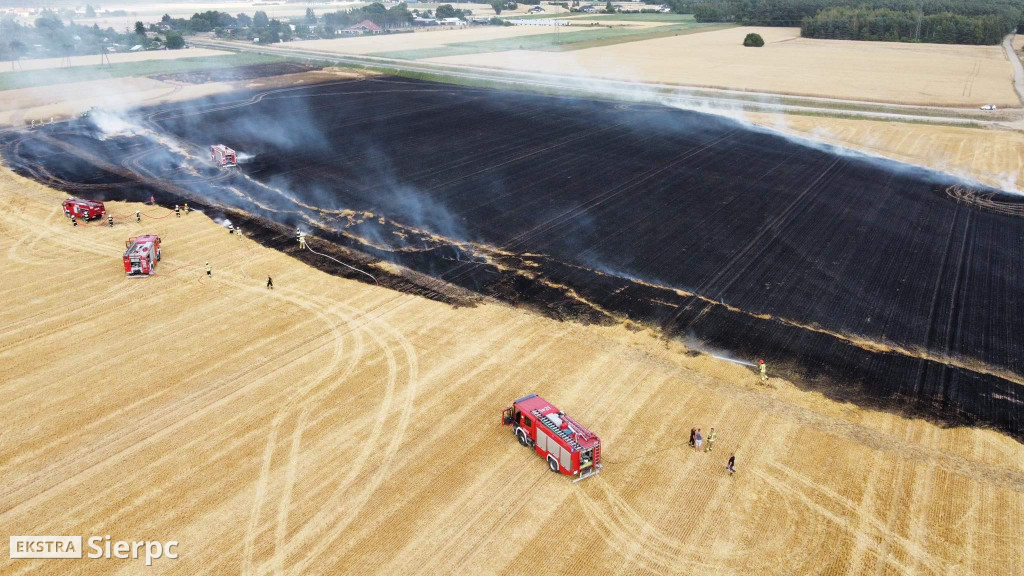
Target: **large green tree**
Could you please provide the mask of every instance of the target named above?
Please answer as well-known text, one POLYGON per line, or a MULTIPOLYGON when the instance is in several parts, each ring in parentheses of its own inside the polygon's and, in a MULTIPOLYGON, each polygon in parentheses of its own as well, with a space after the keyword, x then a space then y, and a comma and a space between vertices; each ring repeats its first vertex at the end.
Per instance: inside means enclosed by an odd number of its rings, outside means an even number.
POLYGON ((257 29, 263 29, 268 28, 269 24, 269 18, 265 11, 256 11, 253 17, 253 27, 257 29))
POLYGON ((185 44, 184 40, 181 34, 176 32, 168 32, 166 39, 166 47, 169 49, 174 50, 183 48, 185 44))

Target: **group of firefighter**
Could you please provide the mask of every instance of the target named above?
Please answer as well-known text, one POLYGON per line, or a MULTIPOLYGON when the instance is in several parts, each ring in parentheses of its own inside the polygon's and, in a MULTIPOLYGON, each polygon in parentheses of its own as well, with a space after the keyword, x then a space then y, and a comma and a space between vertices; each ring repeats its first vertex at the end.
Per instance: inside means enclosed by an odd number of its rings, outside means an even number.
MULTIPOLYGON (((180 218, 182 209, 186 215, 190 212, 190 208, 186 202, 183 206, 175 205, 174 211, 176 216, 180 218)), ((114 225, 114 219, 113 215, 108 213, 107 216, 108 224, 111 229, 114 225)), ((71 220, 73 227, 78 227, 78 222, 76 216, 72 212, 71 216, 71 220)), ((141 224, 141 212, 137 210, 135 213, 136 222, 141 224)))
MULTIPOLYGON (((305 250, 307 246, 305 233, 298 228, 295 235, 301 249, 305 250)), ((229 222, 227 226, 229 234, 238 236, 239 240, 243 239, 242 229, 229 222)), ((180 206, 176 204, 174 208, 174 214, 179 219, 183 210, 186 215, 190 212, 189 204, 185 203, 180 206)), ((206 277, 212 277, 212 268, 208 260, 205 264, 206 277)), ((272 278, 268 275, 266 285, 267 289, 273 289, 274 287, 272 278)), ((71 213, 71 221, 74 227, 78 226, 77 217, 71 213)), ((136 222, 141 224, 141 212, 137 210, 135 213, 136 222)), ((108 223, 111 228, 114 224, 113 215, 108 214, 108 223)), ((151 196, 150 203, 155 203, 155 201, 151 196)))
MULTIPOLYGON (((714 427, 712 427, 706 437, 702 434, 701 428, 691 428, 688 445, 697 452, 704 452, 709 453, 713 451, 714 445, 717 439, 717 435, 714 427), (705 439, 707 443, 707 447, 703 447, 705 439)), ((758 365, 761 384, 767 384, 768 379, 767 374, 767 369, 765 361, 760 359, 758 365)), ((725 468, 731 475, 735 473, 735 454, 731 453, 725 468)))

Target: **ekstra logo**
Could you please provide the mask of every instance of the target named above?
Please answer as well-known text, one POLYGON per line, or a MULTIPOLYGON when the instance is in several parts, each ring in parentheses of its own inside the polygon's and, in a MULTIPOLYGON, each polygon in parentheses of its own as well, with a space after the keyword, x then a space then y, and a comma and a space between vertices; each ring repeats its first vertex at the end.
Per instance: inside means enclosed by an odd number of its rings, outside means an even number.
POLYGON ((10 536, 10 555, 11 559, 28 558, 82 558, 82 536, 10 536))
MULTIPOLYGON (((158 541, 114 541, 108 536, 91 536, 87 542, 90 549, 86 557, 92 559, 119 559, 124 560, 145 558, 146 566, 151 566, 154 559, 162 558, 177 559, 177 541, 169 541, 165 543, 158 541)), ((10 536, 10 558, 15 559, 26 559, 43 558, 48 559, 71 558, 81 559, 83 555, 83 536, 10 536)))

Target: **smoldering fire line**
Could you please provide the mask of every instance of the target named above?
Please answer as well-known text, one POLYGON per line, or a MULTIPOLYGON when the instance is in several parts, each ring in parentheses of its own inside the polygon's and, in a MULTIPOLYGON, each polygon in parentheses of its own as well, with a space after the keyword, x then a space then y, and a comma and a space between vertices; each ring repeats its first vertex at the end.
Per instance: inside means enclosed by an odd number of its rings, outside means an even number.
POLYGON ((1010 333, 1024 322, 1024 306, 1006 297, 1021 290, 1020 262, 1012 254, 1013 239, 1024 231, 1024 218, 964 200, 972 197, 1011 206, 1020 201, 993 189, 957 195, 947 191, 963 182, 947 176, 797 142, 713 116, 649 106, 617 107, 609 103, 476 90, 391 80, 383 92, 375 81, 218 97, 133 112, 127 123, 143 126, 117 136, 85 121, 2 138, 12 166, 47 183, 92 194, 131 195, 143 188, 241 210, 284 226, 305 226, 339 244, 510 302, 531 304, 554 316, 598 322, 624 318, 653 324, 671 334, 694 334, 702 341, 742 358, 762 358, 831 394, 915 410, 954 422, 977 421, 1021 435, 1020 338, 992 340, 984 332, 1010 333), (254 156, 245 166, 224 171, 202 161, 202 150, 211 143, 228 143, 254 156))

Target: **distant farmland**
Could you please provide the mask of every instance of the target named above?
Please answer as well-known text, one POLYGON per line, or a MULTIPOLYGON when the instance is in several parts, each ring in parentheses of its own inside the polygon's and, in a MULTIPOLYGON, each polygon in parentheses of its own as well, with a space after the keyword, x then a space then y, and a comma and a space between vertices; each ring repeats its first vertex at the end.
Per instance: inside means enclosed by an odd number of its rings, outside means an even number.
MULTIPOLYGON (((178 198, 237 207, 289 226, 301 225, 372 254, 512 302, 534 305, 556 316, 601 322, 613 317, 647 322, 748 359, 766 358, 771 366, 838 397, 919 411, 950 421, 994 425, 1020 438, 1024 373, 1020 328, 1024 323, 1023 220, 1013 199, 994 196, 986 209, 952 196, 953 179, 896 164, 802 146, 721 118, 691 112, 468 89, 411 81, 379 79, 216 98, 147 111, 145 121, 159 133, 173 133, 200 157, 209 143, 224 142, 256 157, 235 175, 221 173, 139 136, 100 140, 91 128, 54 127, 29 137, 8 137, 5 156, 15 168, 50 184, 93 196, 178 198)), ((284 246, 288 237, 263 239, 284 246)))

